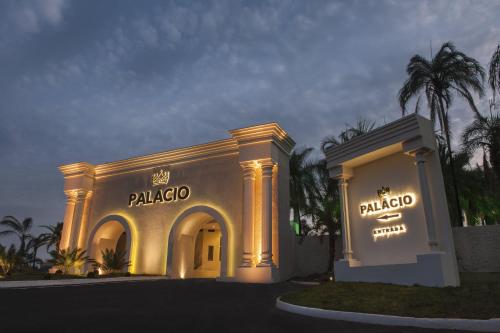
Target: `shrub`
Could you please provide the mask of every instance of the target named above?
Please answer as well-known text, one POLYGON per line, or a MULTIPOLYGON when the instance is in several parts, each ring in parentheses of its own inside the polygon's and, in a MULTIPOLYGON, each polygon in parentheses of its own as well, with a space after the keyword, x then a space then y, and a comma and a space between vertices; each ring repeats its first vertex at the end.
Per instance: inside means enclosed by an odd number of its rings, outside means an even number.
POLYGON ((55 275, 62 275, 63 273, 63 271, 59 269, 55 272, 55 275))
POLYGON ((45 280, 50 280, 51 278, 51 274, 48 273, 44 275, 43 278, 45 280))
POLYGON ((131 275, 131 273, 130 272, 126 272, 125 275, 126 277, 130 277, 131 275))
POLYGON ((101 251, 102 257, 102 262, 99 266, 104 272, 109 273, 120 273, 132 264, 126 258, 126 253, 122 251, 117 251, 111 250, 106 248, 104 251, 101 251))
POLYGON ((91 271, 87 273, 87 278, 94 278, 96 277, 96 273, 93 271, 91 271))
POLYGON ((86 251, 78 248, 73 249, 67 249, 50 251, 49 253, 52 258, 47 262, 55 266, 61 267, 65 275, 81 268, 84 264, 90 262, 94 261, 85 255, 86 251))

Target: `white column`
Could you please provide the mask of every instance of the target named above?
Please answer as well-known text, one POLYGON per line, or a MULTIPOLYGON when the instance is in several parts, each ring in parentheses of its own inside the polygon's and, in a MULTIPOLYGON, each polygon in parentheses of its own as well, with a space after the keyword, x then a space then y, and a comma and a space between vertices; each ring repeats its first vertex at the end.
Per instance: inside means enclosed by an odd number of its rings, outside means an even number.
POLYGON ((85 242, 85 238, 87 235, 88 230, 87 222, 89 215, 93 192, 92 191, 88 191, 83 205, 83 213, 79 227, 79 231, 77 236, 75 239, 75 247, 80 248, 85 250, 89 250, 86 248, 87 244, 85 242))
POLYGON ((419 182, 421 195, 426 223, 427 229, 428 239, 428 243, 432 251, 437 250, 438 246, 436 235, 435 225, 433 216, 432 201, 430 196, 430 192, 428 183, 425 162, 426 164, 425 152, 419 150, 415 155, 416 164, 417 164, 419 182))
POLYGON ((65 191, 66 196, 67 198, 66 202, 66 206, 63 224, 63 230, 62 228, 61 238, 59 246, 60 249, 66 249, 69 247, 71 235, 72 226, 76 200, 76 191, 65 191))
POLYGON ((239 267, 252 267, 254 259, 253 246, 254 222, 255 194, 255 170, 256 164, 252 161, 250 162, 244 162, 240 163, 243 170, 243 252, 242 261, 239 267))
POLYGON ((262 173, 262 254, 261 261, 258 266, 272 266, 272 207, 272 180, 274 163, 270 160, 267 160, 261 163, 262 173))
POLYGON ((71 248, 72 249, 78 246, 78 241, 82 219, 84 214, 85 201, 88 193, 88 191, 80 190, 75 190, 67 193, 68 198, 66 212, 64 222, 62 239, 61 240, 61 249, 71 248))
POLYGON ((344 260, 351 260, 353 256, 351 241, 350 230, 349 212, 348 199, 348 186, 347 177, 343 176, 338 179, 338 183, 340 196, 341 223, 343 240, 343 248, 344 260))

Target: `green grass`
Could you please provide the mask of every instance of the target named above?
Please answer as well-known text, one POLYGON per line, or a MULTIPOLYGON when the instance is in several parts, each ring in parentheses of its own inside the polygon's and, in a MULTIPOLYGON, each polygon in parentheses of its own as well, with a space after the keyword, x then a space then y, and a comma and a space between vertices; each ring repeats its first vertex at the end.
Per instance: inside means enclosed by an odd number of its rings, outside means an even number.
POLYGON ((480 319, 500 318, 500 273, 469 273, 462 276, 462 285, 458 287, 435 288, 419 286, 401 286, 377 283, 327 282, 318 286, 307 288, 281 296, 283 301, 304 306, 343 311, 381 314, 427 318, 457 318, 480 319))

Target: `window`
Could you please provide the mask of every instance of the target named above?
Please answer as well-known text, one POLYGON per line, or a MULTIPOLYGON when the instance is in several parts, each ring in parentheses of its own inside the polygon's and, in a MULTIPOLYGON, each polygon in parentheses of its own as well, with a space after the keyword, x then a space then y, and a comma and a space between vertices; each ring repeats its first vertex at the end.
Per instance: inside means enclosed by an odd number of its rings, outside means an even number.
POLYGON ((213 261, 214 253, 214 246, 208 246, 208 261, 213 261))

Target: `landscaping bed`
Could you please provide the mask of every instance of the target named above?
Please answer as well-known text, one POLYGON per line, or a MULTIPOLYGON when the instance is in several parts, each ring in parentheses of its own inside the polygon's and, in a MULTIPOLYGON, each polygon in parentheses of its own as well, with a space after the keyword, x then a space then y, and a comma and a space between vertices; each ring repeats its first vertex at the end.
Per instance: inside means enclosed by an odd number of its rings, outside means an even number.
POLYGON ((75 279, 98 278, 111 278, 120 277, 139 276, 143 275, 133 275, 125 273, 115 273, 103 275, 91 275, 93 276, 70 274, 51 274, 44 272, 30 272, 28 273, 14 273, 9 276, 0 277, 0 281, 16 281, 55 280, 75 279))
POLYGON ((500 318, 500 273, 469 273, 462 275, 462 285, 458 287, 435 288, 419 286, 402 286, 378 283, 340 282, 326 282, 320 285, 283 295, 280 299, 285 302, 302 306, 341 311, 392 315, 425 318, 450 318, 481 319, 500 318))

